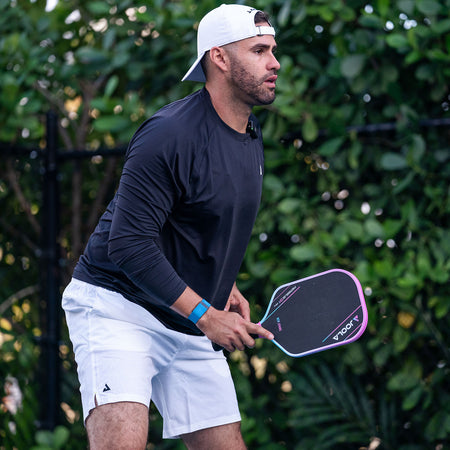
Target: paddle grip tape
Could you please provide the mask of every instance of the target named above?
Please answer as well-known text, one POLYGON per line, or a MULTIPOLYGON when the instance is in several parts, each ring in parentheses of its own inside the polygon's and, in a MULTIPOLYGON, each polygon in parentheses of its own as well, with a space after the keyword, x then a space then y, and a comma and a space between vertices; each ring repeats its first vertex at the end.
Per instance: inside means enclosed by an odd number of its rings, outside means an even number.
POLYGON ((195 324, 197 323, 200 318, 204 315, 211 305, 204 299, 202 299, 193 310, 189 316, 188 319, 195 324))

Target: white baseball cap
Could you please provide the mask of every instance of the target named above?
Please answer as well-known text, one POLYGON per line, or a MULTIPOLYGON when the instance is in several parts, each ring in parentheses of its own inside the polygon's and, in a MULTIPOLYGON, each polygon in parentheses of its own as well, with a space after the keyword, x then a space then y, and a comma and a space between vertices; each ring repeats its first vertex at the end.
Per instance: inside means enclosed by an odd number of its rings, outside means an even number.
POLYGON ((200 62, 206 52, 212 48, 221 46, 256 36, 267 35, 275 36, 275 29, 271 26, 256 26, 254 18, 258 10, 244 5, 228 4, 223 4, 211 11, 203 17, 199 24, 197 39, 197 58, 181 81, 189 80, 194 81, 205 82, 206 79, 200 62))

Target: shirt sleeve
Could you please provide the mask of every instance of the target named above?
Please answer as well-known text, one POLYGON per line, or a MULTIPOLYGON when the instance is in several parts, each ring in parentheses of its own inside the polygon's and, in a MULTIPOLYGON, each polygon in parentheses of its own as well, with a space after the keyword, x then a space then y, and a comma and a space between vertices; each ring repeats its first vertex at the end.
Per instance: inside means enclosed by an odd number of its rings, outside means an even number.
POLYGON ((176 149, 176 138, 170 138, 170 130, 165 130, 164 124, 158 124, 158 119, 152 119, 140 128, 130 143, 118 190, 117 201, 112 220, 108 246, 109 257, 126 275, 133 283, 145 292, 157 303, 169 306, 180 296, 186 287, 186 283, 181 279, 160 249, 157 242, 162 229, 177 202, 183 194, 184 180, 178 175, 185 170, 180 170, 180 156, 176 149))

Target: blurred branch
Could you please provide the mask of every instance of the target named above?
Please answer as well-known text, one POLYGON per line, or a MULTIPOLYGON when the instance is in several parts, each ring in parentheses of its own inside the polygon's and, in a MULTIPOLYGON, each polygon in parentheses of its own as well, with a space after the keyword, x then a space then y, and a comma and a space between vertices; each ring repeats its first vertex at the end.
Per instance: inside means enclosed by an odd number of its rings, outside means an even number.
POLYGON ((424 322, 433 336, 438 346, 441 350, 447 361, 450 362, 450 353, 448 345, 445 340, 440 330, 434 324, 432 320, 430 312, 423 306, 422 296, 417 296, 416 301, 416 306, 424 322))
POLYGON ((18 176, 13 166, 11 159, 7 159, 6 164, 6 170, 5 174, 8 181, 18 200, 20 205, 24 212, 32 228, 36 233, 36 234, 40 234, 41 230, 40 224, 32 213, 30 205, 23 192, 18 181, 18 176))
POLYGON ((87 137, 89 133, 89 123, 91 119, 91 104, 92 100, 96 97, 99 90, 106 78, 105 76, 99 76, 96 80, 92 81, 86 80, 81 80, 80 84, 83 94, 82 110, 81 114, 80 123, 78 127, 78 131, 80 131, 76 133, 77 138, 76 141, 77 148, 82 148, 86 146, 87 137))
MULTIPOLYGON (((74 161, 74 169, 72 177, 72 245, 73 255, 76 260, 83 250, 82 225, 82 173, 80 161, 74 161)), ((90 128, 89 125, 91 119, 90 112, 90 106, 98 91, 106 78, 100 75, 95 81, 81 80, 80 83, 83 93, 82 111, 79 125, 76 134, 76 147, 81 148, 85 147, 90 128)), ((98 209, 100 207, 94 204, 94 207, 98 209)))
POLYGON ((15 227, 10 224, 2 217, 0 217, 0 226, 13 236, 23 241, 25 245, 29 247, 33 252, 35 255, 39 249, 39 246, 34 243, 26 234, 20 231, 15 227))
MULTIPOLYGON (((34 87, 48 100, 50 104, 57 108, 63 117, 67 117, 67 111, 65 107, 64 102, 59 98, 51 93, 51 92, 38 82, 34 83, 34 87)), ((66 148, 70 149, 74 148, 74 146, 69 135, 66 128, 65 128, 60 125, 60 121, 58 121, 58 127, 59 133, 64 143, 66 148)))
POLYGON ((22 289, 18 291, 12 295, 2 302, 0 304, 0 316, 4 314, 14 303, 21 299, 34 294, 40 290, 39 285, 33 285, 22 289))
POLYGON ((117 165, 117 158, 113 157, 108 159, 106 164, 105 173, 103 180, 99 187, 95 200, 91 208, 90 214, 87 223, 88 228, 88 232, 91 232, 94 228, 96 224, 101 213, 105 203, 105 199, 108 193, 109 189, 111 185, 114 181, 115 176, 115 172, 117 165))
POLYGON ((72 238, 72 251, 74 260, 77 260, 82 250, 82 220, 81 216, 82 198, 82 178, 81 161, 74 161, 73 165, 72 184, 72 218, 71 222, 72 238))
POLYGON ((65 108, 63 100, 55 95, 54 95, 46 88, 44 86, 41 82, 38 81, 33 84, 33 87, 45 97, 51 104, 52 105, 58 109, 63 116, 67 116, 67 112, 65 108))

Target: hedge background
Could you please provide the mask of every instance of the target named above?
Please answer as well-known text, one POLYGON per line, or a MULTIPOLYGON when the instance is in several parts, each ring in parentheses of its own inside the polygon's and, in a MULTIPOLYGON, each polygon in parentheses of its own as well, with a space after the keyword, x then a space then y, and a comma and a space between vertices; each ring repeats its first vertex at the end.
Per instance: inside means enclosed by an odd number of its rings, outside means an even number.
MULTIPOLYGON (((255 322, 260 318, 277 284, 334 267, 352 270, 362 282, 369 310, 369 326, 364 336, 356 344, 299 359, 288 358, 272 345, 260 341, 255 349, 229 355, 240 401, 246 442, 250 449, 446 449, 450 444, 449 340, 450 270, 449 189, 450 170, 449 93, 450 65, 450 0, 287 0, 260 0, 247 3, 270 13, 277 29, 278 55, 281 63, 275 104, 255 110, 262 123, 266 148, 266 164, 262 205, 238 282, 251 304, 255 322)), ((221 1, 91 1, 59 0, 55 8, 46 12, 46 2, 0 0, 0 142, 4 143, 0 165, 0 448, 86 448, 73 356, 64 326, 60 351, 63 370, 61 426, 52 431, 39 430, 37 419, 45 401, 39 398, 38 374, 40 350, 37 339, 42 333, 39 312, 44 300, 39 289, 40 236, 42 231, 42 163, 35 150, 18 157, 5 150, 12 144, 32 149, 45 147, 45 114, 50 108, 58 114, 61 152, 124 147, 139 124, 166 103, 188 94, 201 86, 179 81, 196 54, 195 29, 201 17, 221 1), (16 381, 23 396, 20 408, 14 410, 13 395, 16 381)), ((62 210, 61 214, 62 288, 70 277, 71 270, 98 218, 113 193, 120 173, 121 157, 97 157, 65 161, 61 165, 62 210)), ((161 420, 152 409, 149 448, 183 448, 179 442, 160 442, 161 420)))

